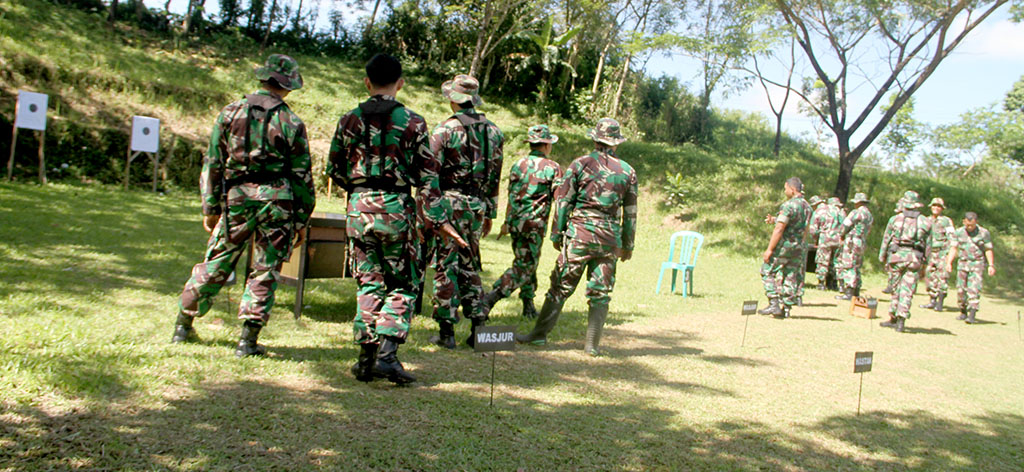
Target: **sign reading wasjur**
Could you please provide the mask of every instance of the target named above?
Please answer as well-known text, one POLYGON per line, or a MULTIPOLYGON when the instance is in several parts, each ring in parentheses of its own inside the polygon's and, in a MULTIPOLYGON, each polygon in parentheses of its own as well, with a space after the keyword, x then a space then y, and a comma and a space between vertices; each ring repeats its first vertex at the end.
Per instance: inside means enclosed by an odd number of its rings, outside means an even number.
POLYGON ((515 326, 485 326, 477 328, 475 341, 474 352, 480 352, 511 351, 515 349, 515 326))
POLYGON ((856 352, 855 355, 854 374, 855 373, 871 372, 873 361, 873 352, 856 352))

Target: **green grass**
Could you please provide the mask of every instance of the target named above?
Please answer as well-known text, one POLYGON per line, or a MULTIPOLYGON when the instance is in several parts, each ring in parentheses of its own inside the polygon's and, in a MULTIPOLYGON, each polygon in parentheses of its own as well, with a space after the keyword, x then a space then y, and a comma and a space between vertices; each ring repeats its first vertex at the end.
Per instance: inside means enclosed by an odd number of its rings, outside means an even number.
MULTIPOLYGON (((604 342, 609 355, 592 359, 581 352, 587 305, 579 292, 570 299, 548 347, 498 354, 494 407, 488 407, 490 359, 465 349, 447 352, 425 342, 436 327, 427 314, 417 318, 400 358, 422 380, 412 388, 394 388, 386 382, 359 384, 347 372, 357 353, 351 342, 354 285, 351 280, 315 280, 308 285, 304 318, 292 321, 293 289, 281 288, 275 315, 261 339, 271 350, 270 358, 236 360, 231 353, 240 326, 224 297, 196 325, 203 342, 184 346, 168 344, 180 286, 205 245, 195 197, 123 192, 100 186, 0 184, 0 337, 0 466, 20 470, 58 469, 177 470, 228 469, 242 463, 253 469, 522 470, 845 469, 1016 470, 1024 458, 1024 406, 1020 401, 1024 344, 1018 338, 1014 303, 985 293, 980 317, 987 323, 968 327, 953 316, 915 310, 908 334, 899 335, 848 315, 827 295, 808 290, 808 306, 796 309, 790 321, 750 318, 744 347, 740 345, 745 319, 737 314, 740 300, 761 298, 756 259, 709 247, 700 257, 695 297, 652 294, 668 233, 655 200, 643 200, 636 258, 621 265, 604 342), (875 371, 864 376, 863 415, 856 416, 858 377, 850 372, 854 350, 875 351, 875 371)), ((506 241, 484 240, 484 279, 491 283, 512 259, 506 241)), ((526 328, 514 299, 497 305, 493 322, 526 328)), ((545 289, 555 253, 547 246, 542 256, 541 290, 545 289)), ((872 272, 866 285, 878 296, 880 277, 872 272)), ((322 210, 339 202, 322 200, 322 210)), ((237 285, 227 294, 237 302, 237 285)), ((460 341, 468 328, 458 325, 460 341)))

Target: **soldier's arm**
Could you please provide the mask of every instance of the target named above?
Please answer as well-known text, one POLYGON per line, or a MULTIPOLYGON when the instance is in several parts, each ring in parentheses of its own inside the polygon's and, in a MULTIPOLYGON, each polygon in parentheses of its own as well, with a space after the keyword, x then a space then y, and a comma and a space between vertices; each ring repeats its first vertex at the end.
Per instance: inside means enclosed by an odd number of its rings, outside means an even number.
POLYGON ((410 144, 406 150, 408 161, 415 163, 414 167, 418 169, 421 186, 420 191, 423 203, 424 217, 434 225, 441 225, 449 221, 452 211, 450 203, 442 197, 439 184, 439 174, 441 166, 441 154, 433 150, 434 136, 428 136, 426 125, 422 118, 417 116, 409 121, 410 144))
POLYGON ((984 239, 984 243, 985 255, 988 265, 988 276, 994 276, 996 271, 994 264, 994 258, 993 245, 990 233, 986 231, 984 239))
POLYGON ((228 153, 226 129, 229 125, 225 109, 218 116, 212 128, 208 149, 204 158, 200 178, 200 187, 202 207, 202 214, 208 216, 222 214, 222 199, 227 197, 222 194, 222 187, 224 167, 224 160, 228 153))
POLYGON ((518 166, 514 164, 509 173, 509 182, 507 192, 507 197, 504 226, 507 227, 511 225, 511 219, 513 214, 515 191, 515 183, 520 179, 518 166))
POLYGON ((622 215, 622 251, 630 253, 633 251, 637 220, 638 180, 635 171, 630 173, 629 180, 629 185, 623 198, 622 215))
POLYGON ((295 213, 296 233, 300 232, 305 226, 315 206, 315 191, 312 173, 312 163, 308 143, 307 131, 304 123, 298 122, 297 126, 288 123, 284 126, 294 126, 294 133, 291 151, 293 177, 292 181, 293 203, 295 213))
POLYGON ((555 209, 550 238, 555 244, 561 244, 564 234, 567 229, 570 213, 576 197, 576 173, 578 170, 574 164, 570 166, 558 187, 555 193, 555 209))
POLYGON ((339 118, 335 132, 332 138, 326 166, 326 172, 329 178, 333 179, 337 183, 343 186, 347 184, 347 179, 349 171, 348 141, 346 128, 350 122, 350 114, 345 114, 339 118))
POLYGON ((500 190, 500 177, 503 160, 503 148, 504 142, 503 135, 497 126, 490 126, 494 132, 495 141, 491 150, 491 156, 489 157, 488 168, 492 170, 489 181, 485 187, 487 197, 485 198, 486 214, 487 218, 493 219, 497 217, 497 202, 500 190))

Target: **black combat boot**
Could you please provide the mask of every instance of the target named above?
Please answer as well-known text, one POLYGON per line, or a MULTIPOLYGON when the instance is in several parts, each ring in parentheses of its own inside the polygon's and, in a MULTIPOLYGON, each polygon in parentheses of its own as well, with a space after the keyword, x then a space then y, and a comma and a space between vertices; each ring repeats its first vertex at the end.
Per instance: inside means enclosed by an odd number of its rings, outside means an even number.
POLYGON ((377 354, 377 358, 373 373, 374 376, 385 378, 394 383, 400 385, 404 385, 416 381, 416 378, 405 370, 403 366, 397 358, 397 352, 400 339, 390 336, 383 336, 377 354))
POLYGON ((943 307, 944 301, 946 295, 944 292, 940 292, 942 293, 939 293, 936 299, 935 304, 933 309, 937 312, 941 312, 943 311, 943 307))
POLYGON ((769 305, 762 309, 758 310, 758 314, 763 315, 774 315, 782 312, 780 301, 778 298, 773 298, 769 300, 769 305))
POLYGON ((889 315, 889 320, 887 321, 880 322, 879 326, 883 327, 890 328, 897 326, 897 318, 892 314, 889 315))
POLYGON ((977 323, 976 318, 976 314, 977 310, 972 308, 968 310, 968 315, 966 321, 967 324, 975 324, 977 323))
POLYGON ((524 318, 532 320, 537 318, 537 313, 532 299, 522 299, 522 315, 524 318))
POLYGON ((471 322, 471 330, 470 334, 465 341, 466 345, 470 347, 475 347, 475 343, 476 333, 478 328, 485 325, 486 321, 485 319, 477 319, 475 318, 470 320, 471 322))
POLYGON ((840 300, 851 300, 853 297, 853 290, 847 288, 843 293, 834 297, 835 299, 840 300))
POLYGON ((604 304, 591 304, 588 315, 588 324, 585 341, 585 353, 592 356, 596 356, 600 355, 599 346, 604 324, 608 315, 609 306, 604 304))
POLYGON ((905 331, 905 324, 906 318, 904 317, 897 317, 896 323, 894 328, 896 332, 900 332, 901 333, 905 331))
POLYGON ((188 315, 182 312, 179 312, 176 322, 173 336, 171 342, 175 343, 194 342, 198 340, 198 337, 193 326, 194 317, 188 315))
POLYGON ((374 342, 360 343, 361 350, 357 362, 351 367, 351 372, 357 380, 364 382, 370 382, 374 380, 374 374, 373 370, 376 359, 376 355, 380 344, 374 342))
POLYGON ((549 297, 546 297, 533 329, 529 334, 521 335, 516 333, 515 340, 519 343, 527 343, 537 345, 542 345, 546 344, 546 336, 553 329, 557 322, 562 308, 561 304, 556 302, 549 297))
POLYGON ((934 309, 936 305, 936 297, 932 296, 929 303, 925 304, 919 305, 920 308, 930 309, 934 309))
POLYGON ((432 336, 429 340, 431 343, 450 350, 455 349, 456 345, 454 329, 454 325, 448 321, 439 321, 439 336, 432 336))
POLYGON ((239 343, 234 354, 238 357, 261 356, 266 355, 266 349, 264 346, 257 344, 258 336, 263 326, 258 322, 250 320, 246 320, 243 325, 239 343))
POLYGON ((861 293, 861 288, 862 287, 858 286, 853 290, 853 296, 858 297, 860 297, 861 293))
POLYGON ((503 298, 500 294, 498 290, 493 290, 488 292, 481 297, 480 304, 480 308, 483 315, 486 316, 491 310, 495 304, 503 298))
POLYGON ((892 285, 889 285, 881 291, 884 294, 892 294, 894 289, 892 285))
POLYGON ((787 304, 780 304, 779 310, 775 313, 772 313, 772 317, 778 319, 782 319, 789 318, 792 306, 787 304))
POLYGON ((967 310, 966 306, 961 306, 960 309, 960 314, 956 319, 961 321, 966 320, 968 316, 967 314, 967 310))

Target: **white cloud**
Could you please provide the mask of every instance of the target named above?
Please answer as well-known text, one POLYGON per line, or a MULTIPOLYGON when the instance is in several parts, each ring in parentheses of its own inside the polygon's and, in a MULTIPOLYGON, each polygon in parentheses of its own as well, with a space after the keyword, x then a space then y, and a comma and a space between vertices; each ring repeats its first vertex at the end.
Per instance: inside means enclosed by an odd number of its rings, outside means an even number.
POLYGON ((1024 61, 1024 24, 1017 24, 1004 19, 993 23, 983 24, 970 34, 963 44, 958 49, 958 55, 979 56, 989 59, 1024 61))

